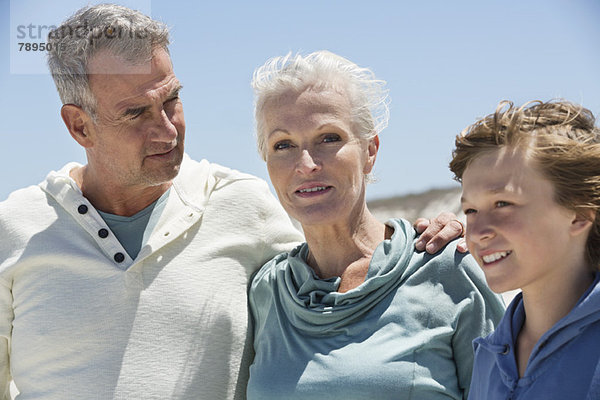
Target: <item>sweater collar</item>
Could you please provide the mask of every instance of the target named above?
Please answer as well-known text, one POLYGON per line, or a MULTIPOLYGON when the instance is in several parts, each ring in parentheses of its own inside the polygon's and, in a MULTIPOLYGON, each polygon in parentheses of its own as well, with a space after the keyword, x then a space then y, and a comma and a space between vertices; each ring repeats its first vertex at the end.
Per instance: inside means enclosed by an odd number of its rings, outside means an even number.
POLYGON ((385 296, 410 275, 408 269, 413 251, 414 230, 408 221, 401 220, 391 220, 386 223, 395 229, 391 239, 382 241, 374 251, 365 282, 356 288, 344 293, 337 292, 340 281, 339 277, 328 279, 319 279, 306 262, 308 247, 306 243, 292 250, 277 273, 281 275, 278 280, 284 283, 278 286, 279 297, 293 325, 300 330, 312 335, 335 335, 343 332, 344 327, 354 322, 379 303, 380 299, 385 296), (290 267, 285 267, 286 262, 290 267))
MULTIPOLYGON (((180 171, 173 181, 173 188, 184 204, 199 212, 203 211, 213 190, 221 179, 226 178, 230 175, 231 170, 211 164, 206 159, 199 162, 191 160, 189 156, 185 154, 182 161, 180 171)), ((70 175, 71 170, 82 167, 82 164, 75 162, 70 162, 57 171, 51 171, 46 178, 39 186, 58 201, 63 204, 67 196, 77 195, 82 196, 81 190, 75 181, 70 175)))

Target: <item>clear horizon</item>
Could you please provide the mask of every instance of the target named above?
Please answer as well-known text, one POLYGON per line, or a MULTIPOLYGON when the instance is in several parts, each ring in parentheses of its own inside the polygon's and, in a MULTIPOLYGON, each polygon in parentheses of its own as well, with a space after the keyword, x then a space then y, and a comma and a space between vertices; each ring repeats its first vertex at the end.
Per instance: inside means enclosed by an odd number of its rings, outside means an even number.
MULTIPOLYGON (((184 86, 182 93, 186 118, 186 151, 194 159, 205 159, 267 179, 266 169, 256 150, 253 134, 253 98, 249 84, 253 70, 271 57, 297 51, 306 53, 322 49, 330 50, 374 71, 377 77, 387 81, 391 99, 391 122, 380 136, 381 146, 374 172, 379 181, 368 187, 368 200, 376 199, 456 185, 447 167, 455 135, 478 118, 493 112, 498 102, 506 98, 519 104, 536 99, 566 98, 600 114, 599 42, 600 36, 600 2, 592 0, 479 2, 474 0, 451 3, 441 1, 407 2, 321 1, 311 0, 300 3, 265 1, 246 2, 238 1, 211 2, 155 1, 143 0, 118 2, 147 13, 171 27, 171 53, 176 74, 184 86)), ((2 32, 0 50, 4 54, 0 75, 0 85, 4 91, 0 104, 3 123, 0 132, 5 151, 0 161, 4 179, 0 183, 0 202, 13 190, 41 182, 50 170, 57 170, 70 161, 85 162, 85 153, 69 135, 60 117, 60 101, 40 51, 18 51, 18 42, 43 43, 37 37, 87 3, 83 1, 0 0, 2 32)))

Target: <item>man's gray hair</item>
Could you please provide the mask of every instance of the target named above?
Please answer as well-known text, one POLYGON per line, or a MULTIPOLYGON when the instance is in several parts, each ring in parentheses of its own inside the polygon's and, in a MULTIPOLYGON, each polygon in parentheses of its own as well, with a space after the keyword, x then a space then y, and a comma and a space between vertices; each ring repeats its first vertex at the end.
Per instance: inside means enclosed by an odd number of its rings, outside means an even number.
POLYGON ((88 63, 96 53, 102 50, 108 50, 113 54, 132 64, 140 64, 151 60, 153 50, 160 46, 168 52, 169 34, 167 26, 135 10, 113 4, 101 4, 82 8, 48 34, 48 65, 63 104, 72 104, 82 107, 92 118, 96 119, 96 101, 89 86, 88 73, 88 63))
POLYGON ((389 117, 388 96, 388 91, 385 87, 386 81, 376 79, 372 71, 367 68, 362 68, 347 59, 328 51, 318 51, 304 56, 298 54, 293 56, 290 52, 285 56, 272 58, 263 65, 255 70, 252 81, 255 97, 256 136, 259 153, 266 160, 266 135, 263 115, 265 103, 272 99, 276 99, 283 94, 289 91, 301 92, 309 87, 316 89, 331 88, 342 90, 347 94, 352 108, 353 124, 356 128, 356 134, 363 139, 369 139, 380 133, 387 125, 389 117))

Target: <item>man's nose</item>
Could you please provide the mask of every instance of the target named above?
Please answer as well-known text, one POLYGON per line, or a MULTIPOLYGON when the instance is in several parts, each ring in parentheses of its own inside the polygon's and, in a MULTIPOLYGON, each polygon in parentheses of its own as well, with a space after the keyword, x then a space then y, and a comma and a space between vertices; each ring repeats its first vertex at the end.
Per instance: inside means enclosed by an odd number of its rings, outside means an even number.
POLYGON ((151 134, 151 140, 157 142, 171 142, 176 139, 178 135, 178 131, 173 119, 178 117, 174 115, 169 116, 163 108, 157 114, 153 120, 153 124, 151 134))

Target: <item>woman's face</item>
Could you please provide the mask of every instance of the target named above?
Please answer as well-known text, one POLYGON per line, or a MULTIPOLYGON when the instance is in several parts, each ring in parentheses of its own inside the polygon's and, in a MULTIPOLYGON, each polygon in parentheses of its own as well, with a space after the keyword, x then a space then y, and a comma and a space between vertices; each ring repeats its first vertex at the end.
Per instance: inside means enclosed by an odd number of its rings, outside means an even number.
POLYGON ((304 226, 323 224, 333 224, 348 220, 362 211, 365 205, 365 175, 372 170, 378 147, 378 137, 367 141, 361 140, 354 132, 356 127, 352 124, 350 103, 345 93, 331 89, 315 90, 307 89, 299 93, 290 91, 265 103, 263 113, 267 148, 266 155, 267 166, 271 180, 281 203, 287 212, 304 226))

